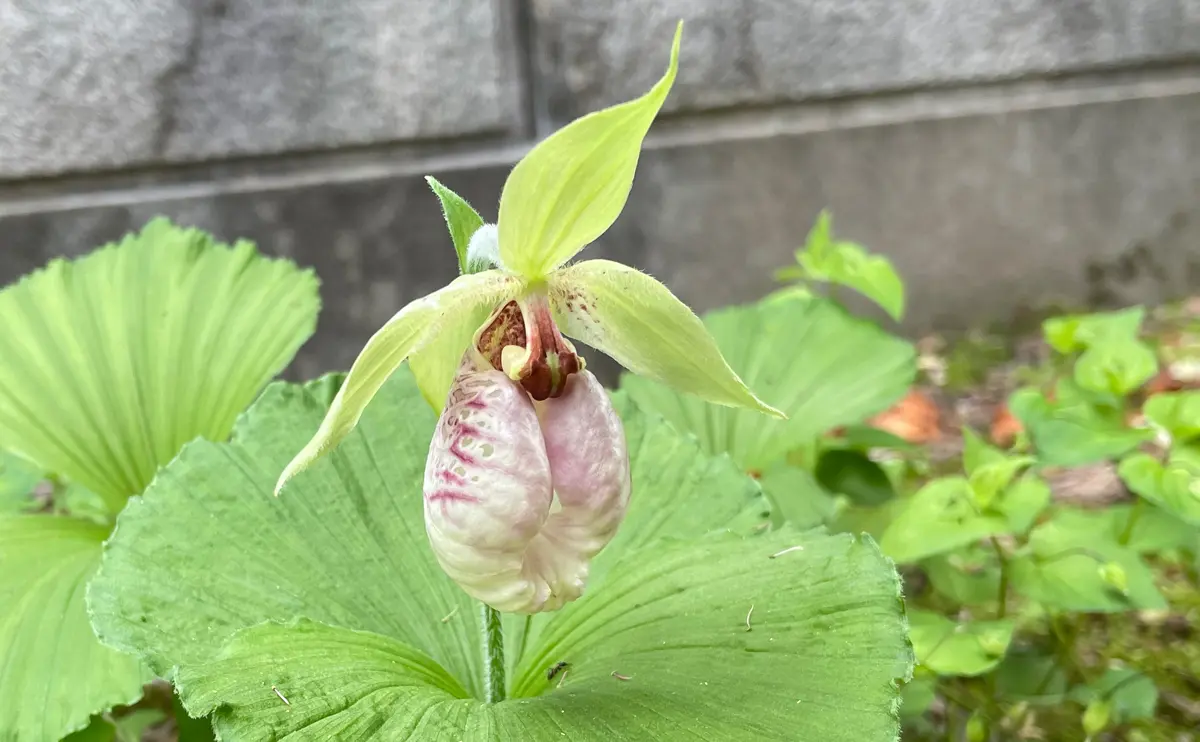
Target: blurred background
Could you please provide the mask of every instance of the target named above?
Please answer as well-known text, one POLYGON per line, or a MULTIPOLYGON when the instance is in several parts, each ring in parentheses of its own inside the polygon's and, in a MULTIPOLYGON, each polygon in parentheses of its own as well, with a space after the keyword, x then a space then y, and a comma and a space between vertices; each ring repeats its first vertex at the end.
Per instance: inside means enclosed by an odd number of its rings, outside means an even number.
POLYGON ((348 365, 368 336, 404 303, 449 281, 456 267, 439 208, 421 176, 434 174, 493 220, 506 172, 533 142, 580 114, 639 95, 664 71, 676 19, 685 19, 679 80, 649 141, 623 218, 592 250, 648 270, 699 311, 757 298, 775 287, 772 271, 789 263, 821 208, 832 210, 839 235, 892 257, 911 293, 904 333, 949 332, 1060 307, 1099 307, 1183 297, 1200 285, 1200 0, 481 0, 94 0, 0 0, 0 285, 58 255, 76 255, 137 228, 158 213, 317 268, 325 304, 318 333, 290 372, 300 378, 348 365))

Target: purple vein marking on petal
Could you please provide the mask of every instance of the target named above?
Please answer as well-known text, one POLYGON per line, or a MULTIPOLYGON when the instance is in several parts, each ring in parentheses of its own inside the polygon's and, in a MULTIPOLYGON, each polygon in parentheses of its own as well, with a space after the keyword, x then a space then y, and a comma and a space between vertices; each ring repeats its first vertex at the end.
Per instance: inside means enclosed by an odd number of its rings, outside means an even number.
POLYGON ((469 494, 449 489, 439 489, 426 495, 426 499, 430 502, 448 501, 457 502, 467 502, 476 503, 480 502, 480 498, 469 494))

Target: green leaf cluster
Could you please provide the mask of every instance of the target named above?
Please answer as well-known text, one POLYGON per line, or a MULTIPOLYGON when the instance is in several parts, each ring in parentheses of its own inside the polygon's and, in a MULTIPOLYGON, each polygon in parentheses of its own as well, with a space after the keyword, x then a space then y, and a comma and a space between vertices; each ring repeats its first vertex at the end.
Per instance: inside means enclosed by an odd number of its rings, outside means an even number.
POLYGON ((816 282, 853 289, 878 305, 896 322, 902 319, 905 306, 905 290, 902 280, 887 257, 870 253, 859 244, 837 239, 833 236, 832 217, 828 211, 822 211, 808 235, 804 246, 795 253, 796 265, 780 269, 775 276, 780 280, 798 282, 816 282))
POLYGON ((1158 371, 1155 351, 1140 337, 1144 311, 1137 309, 1053 318, 1043 324, 1045 340, 1059 355, 1054 364, 1058 377, 1050 390, 1021 389, 1008 402, 1025 429, 1026 442, 1007 452, 989 445, 967 428, 964 432, 961 472, 926 480, 915 492, 878 509, 883 551, 921 578, 908 610, 918 669, 904 696, 915 705, 905 716, 918 734, 928 719, 919 715, 938 697, 969 715, 955 722, 961 734, 1017 734, 1034 709, 1075 709, 1068 722, 1082 738, 1117 728, 1125 731, 1154 717, 1158 696, 1156 681, 1140 668, 1100 663, 1082 646, 1098 615, 1159 615, 1172 609, 1163 589, 1162 564, 1169 559, 1196 559, 1200 544, 1200 394, 1190 391, 1152 395, 1142 403, 1137 390, 1158 371), (1113 467, 1134 501, 1087 508, 1055 503, 1043 475, 1053 470, 1095 464, 1113 467), (1146 422, 1137 422, 1139 405, 1146 422))
POLYGON ((88 724, 93 715, 137 700, 153 674, 140 660, 98 643, 86 615, 85 592, 100 562, 102 546, 127 500, 142 491, 185 443, 197 438, 221 440, 231 432, 235 419, 313 332, 319 306, 316 277, 287 261, 266 259, 248 241, 224 246, 205 233, 156 218, 140 232, 74 260, 58 260, 0 291, 0 450, 0 507, 0 740, 47 742, 74 731, 80 739, 132 739, 133 717, 88 724))
POLYGON ((908 677, 908 651, 895 572, 870 539, 760 527, 769 516, 759 488, 727 457, 715 457, 621 393, 614 400, 626 427, 635 493, 627 520, 613 543, 597 559, 588 593, 559 613, 507 618, 509 678, 508 701, 482 704, 478 617, 469 600, 440 570, 425 542, 420 492, 427 443, 435 421, 410 374, 402 370, 386 383, 344 445, 295 481, 281 499, 271 495, 275 474, 321 419, 341 380, 335 376, 305 385, 275 383, 242 418, 230 443, 193 442, 123 514, 89 598, 94 625, 106 644, 137 654, 155 671, 173 675, 190 714, 209 715, 224 739, 430 738, 479 739, 679 739, 685 735, 754 740, 775 738, 892 739, 897 731, 895 681, 908 677))
POLYGON ((780 518, 802 527, 831 522, 838 511, 838 499, 871 504, 887 501, 895 494, 889 476, 869 454, 874 449, 898 445, 895 438, 863 424, 864 420, 884 410, 902 396, 916 375, 916 354, 912 345, 855 316, 830 299, 791 291, 756 303, 717 310, 704 315, 704 323, 733 370, 750 386, 788 415, 786 420, 768 419, 752 411, 712 405, 639 376, 623 376, 620 388, 641 406, 658 413, 678 429, 695 435, 706 452, 728 455, 746 471, 759 479, 780 518))

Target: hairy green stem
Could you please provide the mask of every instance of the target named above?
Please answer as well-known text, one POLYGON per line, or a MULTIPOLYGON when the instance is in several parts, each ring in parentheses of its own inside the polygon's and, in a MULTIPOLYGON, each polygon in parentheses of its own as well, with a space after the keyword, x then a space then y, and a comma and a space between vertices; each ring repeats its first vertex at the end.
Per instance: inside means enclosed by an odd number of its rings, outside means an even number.
POLYGON ((1132 536, 1137 523, 1145 509, 1145 502, 1143 498, 1137 497, 1132 507, 1124 528, 1119 537, 1119 542, 1122 546, 1127 545, 1132 536))
POLYGON ((481 604, 481 619, 483 638, 484 670, 484 683, 485 703, 496 703, 505 699, 505 659, 503 639, 503 632, 500 613, 486 604, 481 604))

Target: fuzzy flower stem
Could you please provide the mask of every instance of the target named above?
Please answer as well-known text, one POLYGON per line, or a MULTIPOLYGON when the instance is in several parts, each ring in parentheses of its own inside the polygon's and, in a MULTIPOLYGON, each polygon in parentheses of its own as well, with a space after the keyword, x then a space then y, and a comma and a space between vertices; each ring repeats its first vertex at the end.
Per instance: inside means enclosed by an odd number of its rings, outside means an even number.
POLYGON ((485 604, 480 603, 484 661, 484 690, 486 703, 496 703, 505 699, 505 661, 501 617, 498 611, 485 604))

